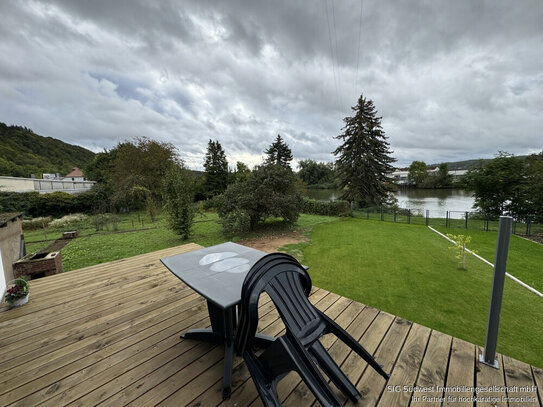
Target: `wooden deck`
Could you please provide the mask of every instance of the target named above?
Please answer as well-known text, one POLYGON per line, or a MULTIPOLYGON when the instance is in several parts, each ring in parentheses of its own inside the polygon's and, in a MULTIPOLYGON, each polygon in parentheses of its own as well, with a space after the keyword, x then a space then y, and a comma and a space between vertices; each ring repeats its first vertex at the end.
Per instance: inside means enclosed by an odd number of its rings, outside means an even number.
MULTIPOLYGON (((192 327, 203 327, 209 324, 205 302, 201 297, 179 281, 161 265, 158 258, 198 248, 190 244, 41 279, 31 283, 31 296, 28 305, 14 309, 0 308, 0 405, 34 406, 93 405, 116 406, 213 406, 221 404, 222 347, 179 338, 180 333, 192 327)), ((332 336, 325 336, 322 341, 363 395, 358 406, 542 406, 543 370, 504 356, 499 356, 500 369, 496 370, 477 363, 477 346, 315 287, 310 300, 335 320, 361 342, 392 375, 388 383, 332 336), (471 387, 497 387, 476 395, 483 401, 473 402, 475 394, 471 387)), ((261 404, 243 361, 236 357, 232 398, 223 405, 244 407, 261 404)), ((316 403, 296 374, 290 374, 280 383, 279 392, 286 406, 309 406, 316 403)), ((265 299, 260 303, 261 331, 269 335, 280 335, 283 328, 270 301, 265 299)))

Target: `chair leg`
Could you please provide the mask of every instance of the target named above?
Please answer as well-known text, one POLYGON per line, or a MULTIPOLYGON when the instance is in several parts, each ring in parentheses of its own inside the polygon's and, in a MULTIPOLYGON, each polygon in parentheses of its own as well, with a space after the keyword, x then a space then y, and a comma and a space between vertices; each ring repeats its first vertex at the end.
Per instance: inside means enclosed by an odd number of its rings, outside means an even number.
POLYGON ((343 406, 315 365, 310 355, 300 343, 294 337, 290 337, 289 332, 286 335, 278 339, 283 346, 285 350, 289 355, 292 362, 294 370, 296 370, 304 382, 320 403, 324 406, 343 406))
POLYGON ((384 370, 377 362, 372 355, 363 348, 356 340, 321 311, 319 312, 327 322, 327 326, 328 332, 332 333, 335 335, 346 344, 369 364, 373 368, 387 381, 390 377, 384 370))
POLYGON ((318 364, 325 373, 342 393, 349 398, 355 403, 361 398, 361 394, 343 372, 318 340, 309 348, 310 352, 316 359, 318 364))
POLYGON ((264 374, 265 370, 259 360, 252 351, 245 351, 243 355, 246 364, 256 388, 265 407, 280 407, 281 405, 278 395, 275 380, 271 380, 264 374))

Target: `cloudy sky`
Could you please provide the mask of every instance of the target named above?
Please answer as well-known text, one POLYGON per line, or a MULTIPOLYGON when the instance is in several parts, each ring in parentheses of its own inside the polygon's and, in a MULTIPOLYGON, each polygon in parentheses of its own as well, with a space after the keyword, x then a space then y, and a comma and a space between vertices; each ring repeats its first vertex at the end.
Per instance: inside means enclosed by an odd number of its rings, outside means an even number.
POLYGON ((259 163, 264 149, 281 133, 297 159, 333 160, 332 154, 344 121, 361 92, 375 103, 398 166, 408 166, 413 159, 431 163, 493 156, 500 150, 520 155, 543 150, 543 3, 539 0, 506 1, 430 0, 385 1, 373 0, 198 1, 72 0, 46 1, 9 0, 0 2, 0 121, 32 128, 37 133, 99 151, 140 135, 173 143, 189 168, 201 169, 208 139, 220 140, 232 165, 239 160, 251 165, 259 163))

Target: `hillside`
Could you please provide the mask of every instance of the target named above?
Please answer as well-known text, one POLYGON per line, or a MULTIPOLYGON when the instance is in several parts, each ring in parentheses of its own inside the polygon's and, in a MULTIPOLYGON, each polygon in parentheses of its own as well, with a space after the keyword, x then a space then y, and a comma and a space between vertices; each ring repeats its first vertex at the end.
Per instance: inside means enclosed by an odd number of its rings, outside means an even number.
POLYGON ((18 126, 8 126, 0 121, 0 175, 6 176, 27 177, 34 173, 38 178, 43 173, 60 173, 64 175, 70 172, 73 167, 85 168, 93 159, 95 154, 91 151, 79 146, 69 144, 50 137, 43 137, 36 134, 30 129, 18 126))
MULTIPOLYGON (((478 159, 473 159, 461 161, 453 162, 447 162, 448 168, 450 171, 455 170, 464 170, 462 169, 470 170, 478 168, 482 168, 487 162, 493 159, 484 159, 480 158, 478 159)), ((515 157, 523 160, 527 158, 527 155, 519 155, 515 157)), ((430 166, 438 166, 439 163, 435 164, 431 164, 430 166)))

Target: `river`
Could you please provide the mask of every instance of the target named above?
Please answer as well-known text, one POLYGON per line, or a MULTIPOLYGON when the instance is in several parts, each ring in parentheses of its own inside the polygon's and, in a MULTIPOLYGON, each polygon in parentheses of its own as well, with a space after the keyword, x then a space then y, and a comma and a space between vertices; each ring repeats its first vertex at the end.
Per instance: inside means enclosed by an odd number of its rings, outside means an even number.
MULTIPOLYGON (((400 208, 406 208, 419 213, 424 214, 424 210, 430 210, 430 216, 436 216, 438 213, 444 216, 445 211, 456 211, 460 212, 473 211, 474 199, 471 192, 459 189, 400 189, 395 194, 400 208)), ((309 198, 321 200, 333 200, 338 199, 341 193, 337 190, 333 189, 306 189, 309 198)))

